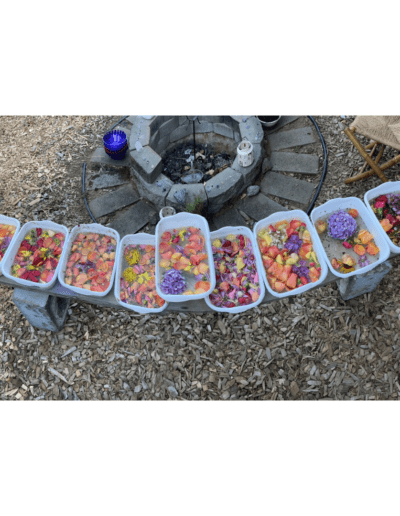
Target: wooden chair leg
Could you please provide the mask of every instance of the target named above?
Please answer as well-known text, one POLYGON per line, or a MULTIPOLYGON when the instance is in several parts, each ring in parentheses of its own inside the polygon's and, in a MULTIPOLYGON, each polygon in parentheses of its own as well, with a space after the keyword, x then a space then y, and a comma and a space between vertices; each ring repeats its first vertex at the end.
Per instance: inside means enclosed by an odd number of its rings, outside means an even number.
MULTIPOLYGON (((375 163, 359 142, 355 136, 353 131, 348 128, 346 128, 344 132, 362 156, 367 162, 371 168, 374 174, 376 173, 383 183, 388 181, 382 171, 375 163)), ((353 178, 348 178, 354 180, 352 182, 362 178, 360 176, 353 178)), ((349 184, 347 180, 344 183, 349 184)), ((369 172, 365 173, 366 174, 369 172)), ((363 176, 366 177, 368 176, 363 176)))
MULTIPOLYGON (((345 184, 349 184, 355 181, 367 178, 375 174, 375 170, 369 170, 369 171, 362 173, 364 174, 359 174, 359 175, 345 180, 345 184)), ((400 162, 400 154, 394 158, 383 164, 380 168, 382 171, 387 169, 391 167, 400 162)), ((383 154, 383 149, 381 149, 377 158, 381 159, 381 154, 383 154)))

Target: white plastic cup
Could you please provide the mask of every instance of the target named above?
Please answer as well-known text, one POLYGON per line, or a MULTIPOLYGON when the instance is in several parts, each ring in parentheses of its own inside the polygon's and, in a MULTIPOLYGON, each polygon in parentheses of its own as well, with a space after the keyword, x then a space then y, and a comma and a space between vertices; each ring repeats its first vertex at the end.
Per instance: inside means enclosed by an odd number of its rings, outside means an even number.
POLYGON ((253 163, 254 159, 253 150, 253 146, 251 142, 245 139, 239 143, 239 144, 237 148, 237 153, 238 157, 239 165, 244 168, 249 166, 253 163))
POLYGON ((172 207, 166 206, 162 208, 159 213, 160 219, 162 219, 166 217, 175 215, 176 214, 176 210, 172 207))

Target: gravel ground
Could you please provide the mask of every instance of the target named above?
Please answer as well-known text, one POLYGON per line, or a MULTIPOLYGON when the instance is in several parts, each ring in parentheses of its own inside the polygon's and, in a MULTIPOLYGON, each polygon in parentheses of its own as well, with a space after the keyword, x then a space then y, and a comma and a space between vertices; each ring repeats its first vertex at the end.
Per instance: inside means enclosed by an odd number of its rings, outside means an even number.
MULTIPOLYGON (((78 400, 115 399, 373 399, 398 399, 400 392, 398 369, 400 357, 400 313, 396 283, 399 277, 398 259, 394 259, 392 272, 374 292, 347 302, 342 301, 335 284, 265 306, 242 315, 202 314, 167 314, 163 316, 139 316, 122 310, 100 309, 81 303, 72 304, 64 329, 57 334, 34 329, 11 302, 12 289, 0 287, 0 398, 5 400, 44 399, 78 400)), ((120 117, 0 117, 0 213, 18 218, 23 223, 29 220, 48 218, 71 228, 78 223, 90 222, 80 192, 81 165, 101 143, 102 134, 120 117)), ((375 176, 348 187, 343 184, 345 178, 356 174, 363 162, 342 131, 352 117, 325 116, 316 118, 326 142, 329 154, 328 174, 317 203, 321 204, 330 198, 353 195, 362 199, 365 191, 381 183, 375 176)), ((400 165, 386 174, 392 181, 400 178, 400 165)))

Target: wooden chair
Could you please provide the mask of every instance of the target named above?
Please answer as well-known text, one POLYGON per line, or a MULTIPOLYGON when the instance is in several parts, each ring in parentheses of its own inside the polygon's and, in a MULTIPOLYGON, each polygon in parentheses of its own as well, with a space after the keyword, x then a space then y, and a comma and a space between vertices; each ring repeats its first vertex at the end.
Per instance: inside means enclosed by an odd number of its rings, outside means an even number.
POLYGON ((400 154, 383 164, 378 166, 383 154, 385 147, 388 146, 400 151, 400 116, 357 116, 353 123, 344 131, 357 150, 366 161, 361 171, 357 176, 346 179, 344 184, 349 184, 376 174, 384 182, 389 181, 382 171, 386 170, 400 162, 400 154), (355 132, 372 140, 369 144, 364 147, 355 136, 355 132), (373 155, 380 144, 381 147, 375 159, 373 159, 373 155), (364 171, 369 165, 370 170, 364 171), (366 152, 371 149, 370 153, 366 152))

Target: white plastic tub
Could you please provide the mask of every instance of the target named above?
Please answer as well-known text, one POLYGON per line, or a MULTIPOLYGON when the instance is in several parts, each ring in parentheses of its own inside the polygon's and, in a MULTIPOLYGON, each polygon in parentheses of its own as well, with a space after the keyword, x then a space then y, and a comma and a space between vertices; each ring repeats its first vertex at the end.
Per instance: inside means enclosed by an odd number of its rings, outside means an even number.
POLYGON ((262 274, 263 264, 260 258, 260 253, 256 253, 257 243, 254 239, 254 235, 249 228, 242 226, 235 227, 227 226, 211 233, 210 238, 211 242, 218 238, 225 238, 227 235, 232 234, 236 235, 241 234, 250 239, 256 261, 256 266, 259 277, 260 295, 258 300, 248 305, 230 308, 222 307, 217 307, 213 305, 208 296, 204 299, 209 307, 218 312, 237 313, 244 312, 257 306, 263 301, 265 294, 265 288, 262 274))
MULTIPOLYGON (((354 275, 364 274, 377 266, 387 260, 390 254, 390 249, 385 237, 382 233, 380 225, 375 215, 371 216, 364 203, 359 199, 355 197, 350 197, 346 198, 339 198, 331 200, 313 210, 311 214, 311 219, 315 227, 316 222, 321 219, 325 219, 338 210, 356 209, 358 212, 367 230, 373 235, 375 244, 379 247, 380 250, 378 259, 366 267, 360 267, 354 271, 346 274, 343 274, 334 269, 331 264, 331 260, 328 256, 323 244, 321 241, 324 258, 329 268, 334 275, 341 278, 348 278, 354 275)), ((351 250, 343 247, 343 251, 356 256, 351 250)))
MULTIPOLYGON (((120 286, 120 279, 121 279, 125 261, 124 254, 126 247, 130 245, 156 245, 156 240, 155 236, 144 233, 139 233, 134 235, 127 235, 121 240, 116 257, 116 273, 114 293, 118 303, 125 308, 135 311, 135 312, 144 314, 151 313, 158 313, 164 311, 168 304, 167 302, 160 308, 151 308, 143 307, 137 304, 124 303, 120 298, 121 291, 120 286)), ((157 252, 156 248, 155 252, 157 252)))
POLYGON ((32 221, 23 225, 16 238, 13 239, 5 257, 4 258, 1 263, 1 268, 4 276, 12 280, 21 285, 37 288, 42 290, 51 288, 56 282, 60 269, 61 263, 66 253, 66 243, 68 239, 68 230, 65 226, 57 224, 51 221, 43 220, 45 221, 32 221), (11 275, 11 269, 16 255, 22 242, 30 230, 40 228, 43 230, 51 230, 57 233, 61 232, 65 235, 65 239, 60 258, 55 271, 54 276, 50 282, 46 283, 38 283, 15 277, 11 275))
MULTIPOLYGON (((4 259, 6 259, 11 248, 11 245, 14 239, 18 234, 20 229, 20 222, 16 219, 11 217, 3 216, 5 215, 0 215, 0 226, 1 224, 12 225, 16 227, 15 232, 8 248, 2 260, 0 261, 4 261, 4 259)), ((2 275, 1 266, 0 268, 0 276, 2 275)))
POLYGON ((119 233, 113 229, 97 224, 81 224, 73 228, 70 234, 64 249, 65 253, 62 260, 59 265, 60 266, 59 277, 60 284, 66 288, 75 292, 81 295, 84 295, 98 297, 104 297, 111 291, 115 274, 116 266, 116 260, 114 263, 113 271, 110 280, 110 286, 103 292, 96 292, 71 285, 66 284, 64 280, 65 280, 66 265, 71 252, 72 245, 76 237, 80 233, 95 233, 108 236, 114 238, 116 241, 116 258, 120 241, 119 233))
POLYGON ((278 212, 260 221, 255 225, 253 230, 256 242, 256 251, 262 264, 262 274, 265 285, 270 293, 271 294, 276 297, 281 298, 293 295, 297 295, 320 285, 326 278, 328 270, 324 257, 324 252, 318 235, 309 218, 306 213, 300 210, 294 210, 290 211, 286 211, 278 212), (257 237, 259 232, 263 229, 280 221, 285 220, 289 222, 296 219, 306 224, 306 228, 310 233, 314 252, 315 252, 321 267, 321 273, 319 279, 315 282, 311 282, 295 289, 293 291, 280 293, 274 291, 269 285, 265 268, 262 262, 261 252, 258 246, 257 237))
MULTIPOLYGON (((202 216, 183 212, 172 216, 166 217, 159 221, 156 227, 156 289, 159 296, 169 302, 178 302, 201 299, 205 298, 214 290, 216 281, 210 237, 209 227, 206 219, 202 216), (210 280, 210 290, 202 294, 186 295, 168 295, 161 291, 161 285, 164 269, 160 269, 159 262, 159 246, 163 232, 190 226, 199 228, 205 239, 205 251, 208 256, 208 260, 210 280)), ((193 279, 188 280, 188 289, 194 290, 194 285, 197 281, 192 274, 193 279)))
POLYGON ((381 234, 383 234, 391 252, 396 254, 400 254, 400 247, 395 245, 390 239, 380 224, 370 205, 370 202, 377 197, 381 195, 385 195, 389 193, 394 194, 400 194, 400 181, 395 182, 389 182, 383 183, 379 186, 366 192, 364 196, 364 201, 367 207, 368 211, 371 215, 377 221, 381 234))

